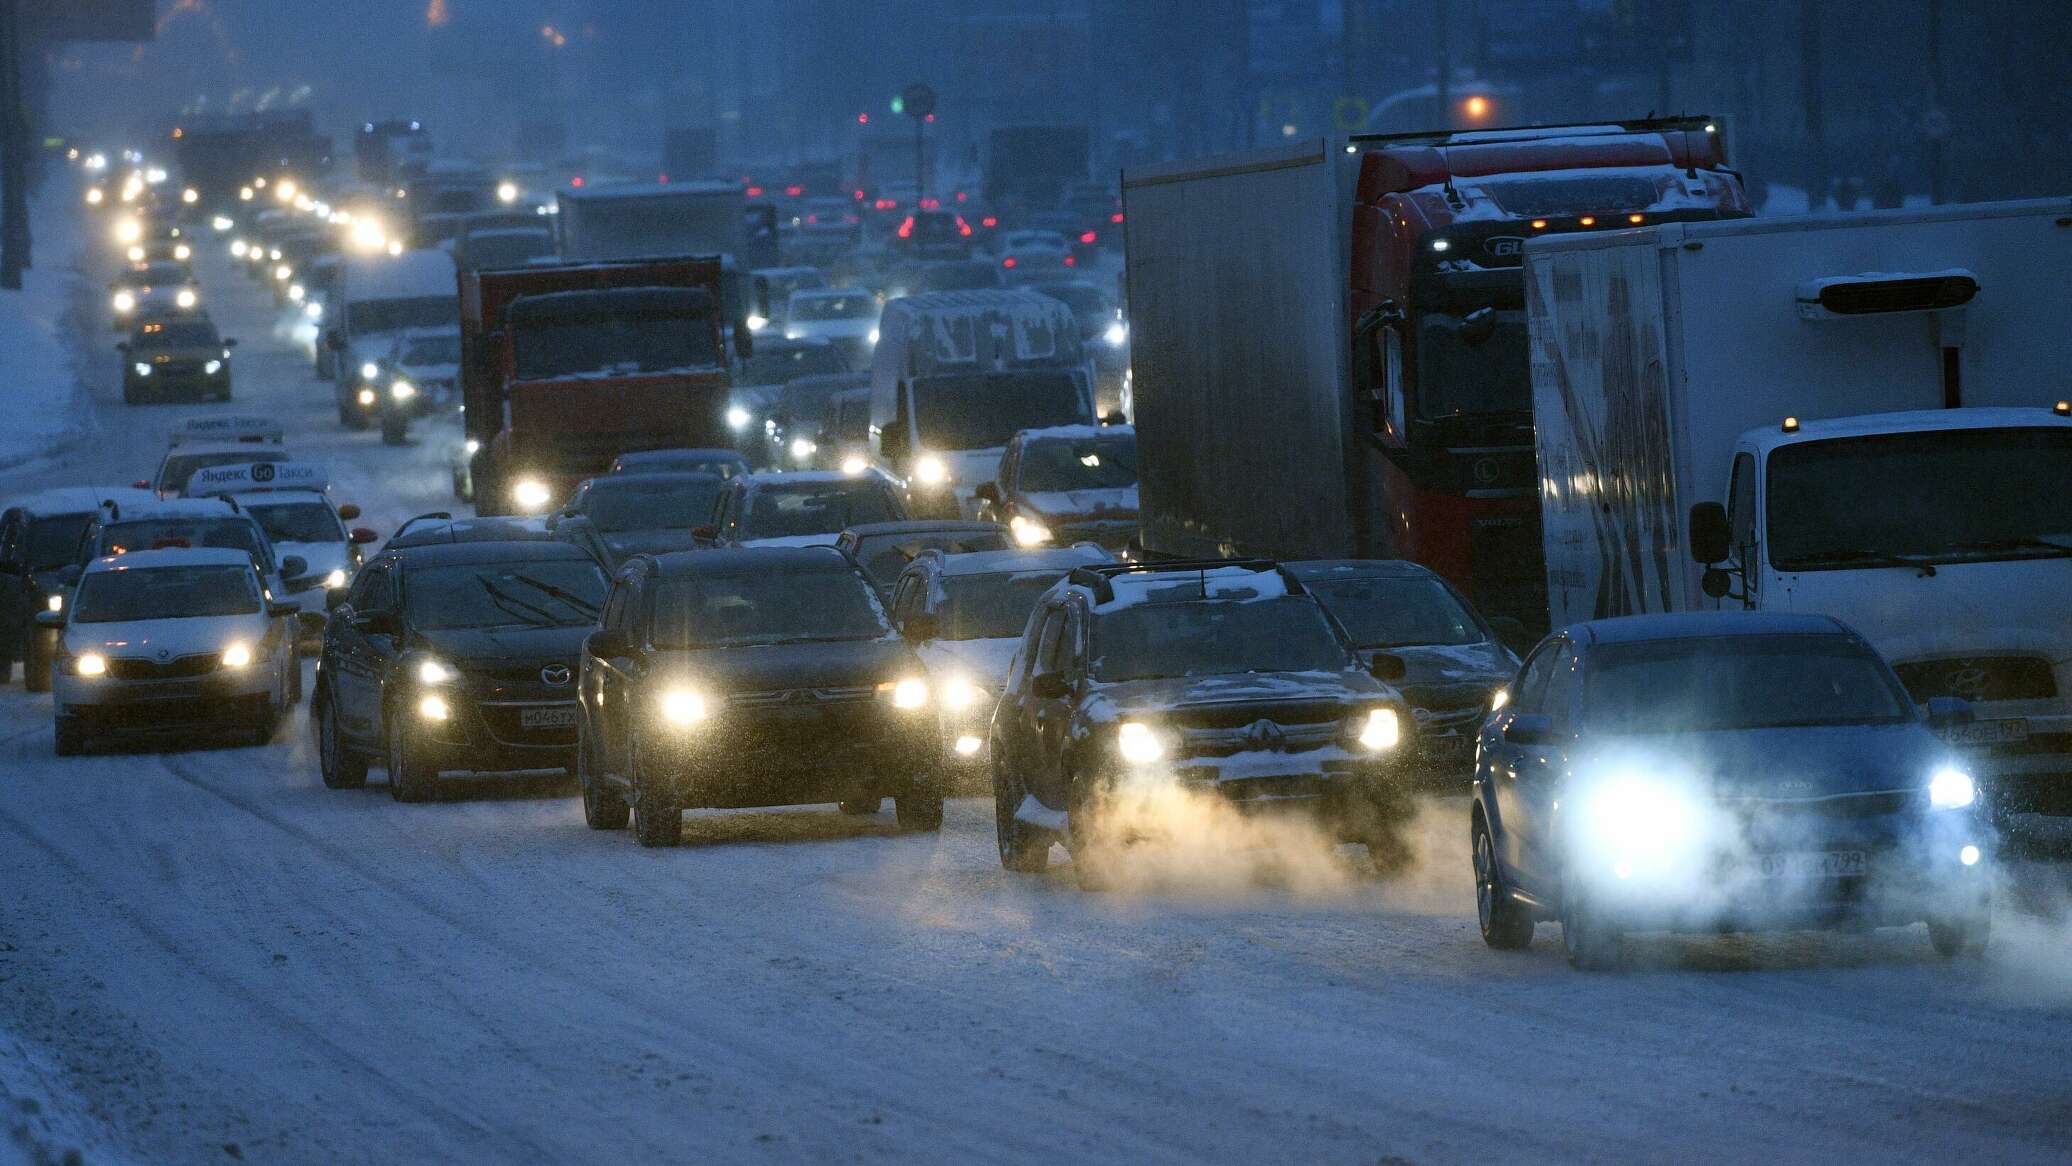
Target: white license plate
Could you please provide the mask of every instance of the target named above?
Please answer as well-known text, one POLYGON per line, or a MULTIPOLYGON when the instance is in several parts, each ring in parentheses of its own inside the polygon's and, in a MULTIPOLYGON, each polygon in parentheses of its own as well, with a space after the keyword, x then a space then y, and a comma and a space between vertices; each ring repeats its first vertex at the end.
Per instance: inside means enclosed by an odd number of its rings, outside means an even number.
POLYGON ((1759 876, 1766 879, 1795 880, 1840 878, 1864 876, 1868 873, 1868 856, 1862 851, 1835 851, 1827 852, 1783 853, 1759 855, 1751 864, 1759 876))
POLYGON ((1946 737, 1952 744, 1979 746, 2023 743, 2029 739, 2029 724, 2025 718, 1980 721, 1950 726, 1946 731, 1946 737))
POLYGON ((1450 759, 1464 757, 1472 752, 1473 740, 1465 735, 1454 735, 1428 738, 1424 740, 1424 751, 1429 757, 1450 759))
POLYGON ((538 708, 521 710, 520 715, 520 727, 526 729, 555 729, 576 727, 578 722, 578 711, 573 708, 538 708))

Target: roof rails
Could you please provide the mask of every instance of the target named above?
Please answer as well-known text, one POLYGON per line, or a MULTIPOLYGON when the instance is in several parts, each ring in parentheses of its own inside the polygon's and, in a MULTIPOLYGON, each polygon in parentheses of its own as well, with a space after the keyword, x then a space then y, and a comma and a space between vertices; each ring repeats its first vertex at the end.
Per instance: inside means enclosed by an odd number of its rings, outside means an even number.
POLYGON ((1280 576, 1288 595, 1308 594, 1300 581, 1277 561, 1263 558, 1235 559, 1202 558, 1092 564, 1073 568, 1067 576, 1068 582, 1089 588, 1101 604, 1114 600, 1113 582, 1116 578, 1134 575, 1181 574, 1192 572, 1205 576, 1208 571, 1238 569, 1262 573, 1271 572, 1280 576))
POLYGON ((1602 132, 1609 126, 1626 133, 1667 132, 1702 132, 1717 125, 1717 119, 1703 114, 1632 119, 1603 119, 1581 122, 1450 130, 1355 134, 1348 136, 1348 142, 1357 144, 1442 146, 1458 144, 1465 138, 1477 144, 1505 140, 1528 141, 1534 136, 1551 137, 1593 130, 1602 132))

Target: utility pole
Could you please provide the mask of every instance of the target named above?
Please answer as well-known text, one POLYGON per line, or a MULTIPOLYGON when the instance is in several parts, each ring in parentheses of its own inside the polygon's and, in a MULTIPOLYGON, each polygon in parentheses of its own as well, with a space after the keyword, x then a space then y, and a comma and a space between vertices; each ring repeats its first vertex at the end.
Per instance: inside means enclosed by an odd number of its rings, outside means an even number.
POLYGON ((1818 211, 1825 206, 1830 182, 1824 125, 1821 32, 1822 25, 1820 0, 1800 0, 1800 78, 1801 100, 1804 110, 1807 154, 1805 177, 1809 211, 1818 211))
POLYGON ((26 51, 20 0, 0 0, 0 289, 21 290, 23 271, 31 265, 27 188, 30 165, 30 136, 22 77, 23 61, 26 51))

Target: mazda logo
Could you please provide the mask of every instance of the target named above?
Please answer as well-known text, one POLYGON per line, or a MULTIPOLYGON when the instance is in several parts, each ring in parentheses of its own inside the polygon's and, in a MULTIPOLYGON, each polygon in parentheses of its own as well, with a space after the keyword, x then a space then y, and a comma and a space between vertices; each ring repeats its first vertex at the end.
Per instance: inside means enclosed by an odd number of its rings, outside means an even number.
POLYGON ((564 687, 570 684, 573 678, 572 669, 566 665, 558 664, 553 664, 541 668, 540 677, 544 683, 553 687, 564 687))

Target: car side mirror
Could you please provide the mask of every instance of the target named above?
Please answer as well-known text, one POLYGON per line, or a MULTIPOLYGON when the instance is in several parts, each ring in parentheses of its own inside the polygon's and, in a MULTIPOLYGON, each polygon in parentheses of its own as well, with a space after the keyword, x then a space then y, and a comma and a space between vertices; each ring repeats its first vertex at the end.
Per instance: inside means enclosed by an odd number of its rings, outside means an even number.
POLYGON ((585 642, 585 650, 588 655, 601 660, 611 660, 631 656, 631 645, 624 632, 616 629, 599 629, 589 634, 585 642))
POLYGON ((1063 672, 1050 672, 1036 675, 1031 682, 1031 689, 1035 696, 1044 700, 1056 700, 1065 698, 1072 691, 1068 677, 1063 672))
POLYGON ((284 618, 301 615, 300 610, 295 604, 279 601, 274 601, 267 604, 267 613, 270 618, 284 618))
POLYGON ((284 558, 279 563, 280 573, 283 580, 299 578, 307 574, 309 569, 306 559, 300 556, 291 555, 284 558))
POLYGON ((919 643, 937 638, 940 631, 940 618, 932 613, 917 612, 906 619, 901 628, 903 637, 910 642, 919 643))
POLYGON ((379 537, 378 532, 366 527, 355 527, 349 533, 350 541, 357 545, 365 545, 378 541, 379 537))
POLYGON ((1716 502, 1701 502, 1692 506, 1689 513, 1690 549, 1693 560, 1701 564, 1709 565, 1724 562, 1729 558, 1731 547, 1731 533, 1724 507, 1716 502))
POLYGON ((1503 737, 1509 744, 1530 745, 1544 744, 1553 737, 1552 718, 1544 714, 1531 714, 1521 713, 1513 716, 1502 732, 1503 737))
POLYGON ((400 622, 394 614, 385 612, 368 612, 354 615, 352 625, 364 635, 397 635, 400 630, 400 622))
POLYGON ((1403 679, 1408 674, 1407 662, 1401 656, 1386 652, 1377 652, 1370 660, 1368 668, 1369 674, 1378 680, 1392 683, 1403 679))
POLYGON ((1975 714, 1970 702, 1961 698, 1948 696, 1931 697, 1927 703, 1927 717, 1929 725, 1936 729, 1945 729, 1961 725, 1967 725, 1975 722, 1975 714))
POLYGON ((66 612, 46 610, 35 613, 34 622, 41 628, 63 629, 67 623, 66 612))
POLYGON ((224 338, 222 342, 225 348, 237 348, 240 342, 235 338, 224 338))
POLYGON ((719 529, 716 525, 704 524, 693 528, 691 532, 693 538, 703 543, 716 543, 721 535, 719 529))
POLYGON ((988 481, 980 483, 975 489, 974 494, 980 500, 995 506, 1000 506, 1002 499, 996 483, 988 481))
POLYGON ((348 503, 341 505, 338 509, 338 514, 341 520, 349 522, 360 517, 363 511, 355 504, 348 503))

